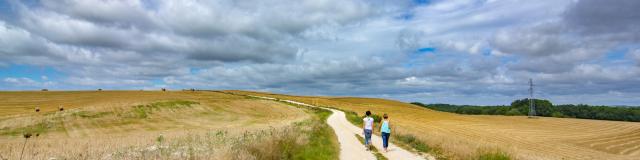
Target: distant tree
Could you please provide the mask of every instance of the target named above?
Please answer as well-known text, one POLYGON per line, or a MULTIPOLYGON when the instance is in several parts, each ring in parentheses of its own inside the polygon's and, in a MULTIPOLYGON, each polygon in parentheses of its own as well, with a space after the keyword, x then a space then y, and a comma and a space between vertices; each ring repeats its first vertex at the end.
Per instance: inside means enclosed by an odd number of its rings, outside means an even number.
MULTIPOLYGON (((534 100, 536 112, 536 115, 541 116, 551 116, 551 112, 552 114, 554 110, 554 108, 551 102, 547 100, 535 99, 534 100)), ((528 97, 524 99, 516 100, 511 103, 511 107, 514 108, 518 109, 520 113, 527 114, 529 113, 529 107, 530 103, 528 97)))
POLYGON ((505 116, 506 115, 512 116, 523 115, 520 111, 519 109, 513 108, 511 109, 507 112, 506 112, 505 116))
MULTIPOLYGON (((554 106, 550 101, 546 100, 535 99, 534 101, 536 105, 536 111, 538 116, 553 117, 572 118, 591 119, 608 120, 625 121, 640 122, 640 107, 622 107, 600 106, 593 106, 582 104, 575 105, 571 104, 557 105, 554 106)), ((527 115, 529 111, 529 99, 520 99, 512 102, 510 106, 484 106, 462 105, 440 104, 429 104, 427 105, 417 102, 412 103, 412 104, 435 110, 454 113, 476 115, 480 114, 487 115, 527 115)))
POLYGON ((554 111, 551 115, 552 117, 563 118, 564 116, 565 115, 557 111, 554 111))

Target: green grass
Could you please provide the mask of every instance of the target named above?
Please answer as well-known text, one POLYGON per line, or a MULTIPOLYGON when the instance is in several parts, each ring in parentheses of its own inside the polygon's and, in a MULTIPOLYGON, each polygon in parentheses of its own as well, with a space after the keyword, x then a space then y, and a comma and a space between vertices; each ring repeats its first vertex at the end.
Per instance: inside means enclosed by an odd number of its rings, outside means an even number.
POLYGON ((352 111, 342 111, 345 112, 346 117, 348 121, 349 121, 353 124, 357 126, 362 126, 363 124, 363 117, 357 115, 357 113, 352 111))
POLYGON ((72 113, 72 115, 78 117, 91 119, 96 118, 100 118, 114 113, 110 112, 96 112, 84 111, 80 111, 78 112, 72 113))
POLYGON ((431 147, 425 143, 417 139, 414 135, 406 134, 394 134, 392 135, 394 139, 420 152, 423 152, 428 153, 432 151, 432 147, 431 147))
MULTIPOLYGON (((371 147, 370 149, 371 153, 372 151, 377 160, 388 160, 387 158, 378 151, 375 147, 371 147)), ((355 134, 356 138, 360 141, 360 143, 364 145, 364 138, 361 136, 357 134, 355 134)))
POLYGON ((186 108, 190 107, 195 104, 200 104, 197 102, 188 101, 180 100, 176 100, 174 101, 157 102, 145 105, 141 105, 133 106, 132 113, 133 114, 128 117, 135 118, 149 118, 149 115, 153 113, 155 111, 160 111, 164 109, 177 109, 186 108))
MULTIPOLYGON (((326 123, 326 119, 333 113, 330 111, 325 109, 300 105, 284 102, 279 99, 274 100, 275 101, 299 108, 305 109, 307 113, 313 114, 312 119, 301 122, 295 123, 295 132, 300 132, 302 136, 306 136, 309 141, 305 144, 301 145, 291 140, 297 137, 291 137, 279 139, 277 144, 271 147, 280 147, 278 150, 282 153, 278 153, 283 157, 279 157, 276 159, 293 159, 316 160, 335 160, 339 159, 339 145, 334 130, 326 123)), ((273 159, 267 157, 257 158, 260 159, 273 159)), ((252 99, 257 97, 245 96, 252 99)), ((260 154, 255 154, 259 156, 260 154)))
POLYGON ((483 151, 479 152, 477 157, 476 160, 511 160, 511 156, 508 154, 504 152, 497 150, 494 150, 490 151, 483 151))
POLYGON ((306 126, 310 126, 311 130, 303 130, 303 135, 307 135, 309 138, 309 142, 305 145, 293 148, 293 159, 325 160, 328 159, 338 159, 339 151, 339 146, 335 135, 333 130, 325 123, 327 118, 332 114, 331 111, 323 109, 315 108, 308 108, 315 116, 310 123, 306 126))
POLYGON ((62 129, 62 121, 43 121, 38 123, 23 127, 15 128, 3 128, 1 132, 0 130, 0 135, 18 136, 23 134, 26 133, 37 134, 35 133, 41 134, 62 129))
MULTIPOLYGON (((123 114, 111 112, 102 112, 82 111, 74 112, 70 114, 60 114, 52 113, 44 114, 44 119, 40 122, 26 126, 19 127, 13 128, 2 128, 0 131, 0 135, 18 136, 24 133, 33 133, 31 134, 39 133, 41 134, 54 131, 61 131, 65 129, 63 123, 68 120, 69 116, 90 119, 95 119, 100 118, 111 115, 120 116, 126 118, 148 118, 150 114, 154 111, 159 111, 163 109, 178 109, 183 108, 190 107, 195 104, 200 104, 196 102, 180 100, 175 101, 157 102, 145 105, 141 105, 133 106, 130 113, 123 114)), ((121 124, 133 123, 133 121, 129 121, 124 119, 117 124, 121 124)))

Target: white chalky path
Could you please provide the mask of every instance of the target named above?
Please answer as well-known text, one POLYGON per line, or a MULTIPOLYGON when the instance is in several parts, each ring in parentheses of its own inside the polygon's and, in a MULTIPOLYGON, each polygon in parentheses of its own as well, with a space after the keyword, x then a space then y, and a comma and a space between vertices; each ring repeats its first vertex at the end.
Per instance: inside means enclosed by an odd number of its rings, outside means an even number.
MULTIPOLYGON (((329 126, 333 128, 340 144, 340 160, 376 160, 375 156, 371 152, 367 151, 364 145, 356 138, 355 133, 363 137, 364 137, 362 129, 352 124, 347 120, 344 112, 337 110, 328 108, 324 108, 332 111, 334 113, 328 117, 327 122, 329 126)), ((389 143, 389 152, 384 152, 383 150, 381 137, 372 134, 372 144, 387 158, 391 160, 423 160, 427 159, 432 160, 436 160, 432 156, 426 155, 428 158, 423 157, 398 147, 392 143, 389 143)), ((280 100, 281 101, 294 104, 312 107, 318 107, 316 106, 289 100, 280 100)), ((252 96, 251 97, 273 100, 278 100, 278 99, 268 97, 252 96)))

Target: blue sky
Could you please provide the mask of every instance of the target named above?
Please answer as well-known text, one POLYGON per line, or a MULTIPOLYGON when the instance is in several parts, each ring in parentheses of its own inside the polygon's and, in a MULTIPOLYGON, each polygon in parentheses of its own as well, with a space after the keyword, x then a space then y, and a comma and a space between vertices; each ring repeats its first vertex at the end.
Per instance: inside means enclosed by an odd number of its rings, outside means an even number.
POLYGON ((221 0, 153 1, 141 0, 119 1, 83 0, 39 1, 11 1, 0 1, 0 90, 36 90, 47 88, 55 90, 138 89, 156 90, 160 88, 237 89, 256 90, 290 94, 376 97, 429 103, 478 104, 508 104, 515 99, 527 97, 527 79, 532 78, 537 85, 536 97, 548 99, 555 103, 576 103, 618 105, 640 105, 640 49, 640 13, 634 10, 640 6, 639 1, 555 0, 528 1, 518 0, 460 0, 456 1, 434 0, 315 0, 287 1, 277 0, 243 1, 221 0))

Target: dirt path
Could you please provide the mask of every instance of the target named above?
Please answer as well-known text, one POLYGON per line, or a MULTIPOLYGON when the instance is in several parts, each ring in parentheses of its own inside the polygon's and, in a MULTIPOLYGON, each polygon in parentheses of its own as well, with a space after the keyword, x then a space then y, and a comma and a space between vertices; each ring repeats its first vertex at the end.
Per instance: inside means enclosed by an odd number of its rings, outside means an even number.
MULTIPOLYGON (((340 144, 340 160, 376 160, 375 156, 371 152, 367 151, 363 144, 354 136, 357 134, 364 137, 362 129, 352 124, 347 120, 344 112, 337 110, 328 108, 324 108, 332 111, 333 113, 327 120, 328 125, 333 128, 340 144)), ((431 155, 427 155, 428 158, 423 157, 398 147, 392 143, 389 143, 389 152, 383 152, 381 137, 372 134, 372 144, 387 158, 391 160, 423 160, 427 159, 432 160, 436 160, 431 155)), ((316 107, 316 106, 289 100, 280 100, 286 102, 305 106, 316 107)), ((268 97, 252 96, 253 97, 274 100, 278 100, 278 99, 268 97)))
MULTIPOLYGON (((356 149, 361 150, 365 150, 365 148, 355 137, 355 133, 363 137, 364 137, 362 129, 350 123, 346 118, 344 112, 337 110, 333 109, 329 109, 334 113, 328 118, 327 122, 335 131, 338 136, 339 141, 341 137, 347 137, 348 140, 340 141, 341 145, 341 159, 353 159, 349 157, 343 157, 343 154, 352 154, 351 150, 356 149), (354 144, 344 144, 346 143, 356 143, 354 144)), ((386 157, 391 160, 421 160, 426 159, 419 155, 415 154, 403 149, 398 147, 392 143, 389 143, 388 152, 383 151, 382 141, 381 137, 376 135, 372 135, 372 144, 386 157)))
MULTIPOLYGON (((366 150, 365 146, 361 144, 355 135, 359 129, 346 120, 344 112, 332 109, 330 109, 333 113, 327 120, 328 125, 332 127, 336 134, 338 138, 340 145, 340 160, 354 160, 358 159, 375 160, 375 156, 370 152, 366 150)), ((362 136, 362 132, 358 134, 362 136)))

